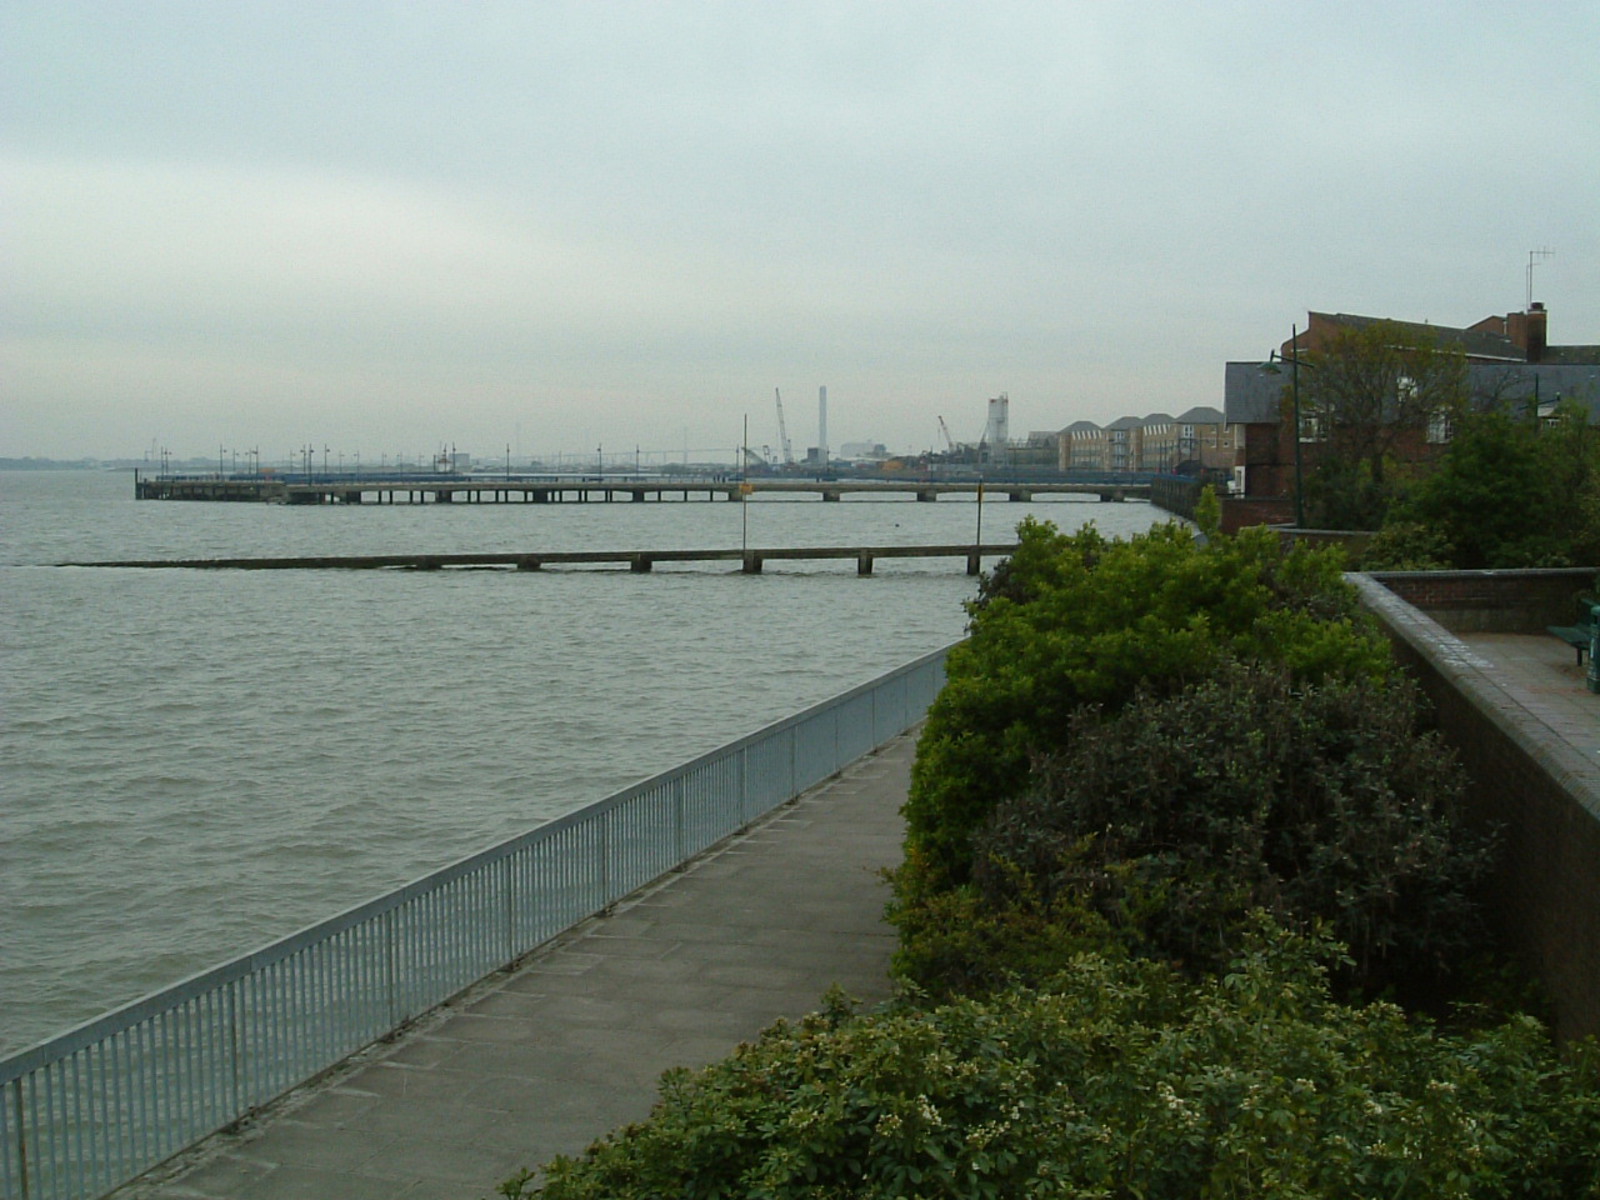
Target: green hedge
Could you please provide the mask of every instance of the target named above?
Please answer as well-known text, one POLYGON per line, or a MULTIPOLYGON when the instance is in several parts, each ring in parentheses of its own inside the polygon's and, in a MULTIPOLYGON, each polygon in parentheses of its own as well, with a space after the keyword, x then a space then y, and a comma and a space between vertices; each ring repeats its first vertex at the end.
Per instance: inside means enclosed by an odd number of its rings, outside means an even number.
POLYGON ((1361 675, 1383 678, 1392 668, 1387 645, 1342 579, 1338 551, 1300 547, 1284 553, 1272 531, 1259 529, 1202 542, 1186 527, 1171 522, 1125 541, 1106 540, 1090 525, 1072 536, 1030 519, 1019 525, 1019 550, 990 577, 970 609, 970 637, 949 655, 946 686, 932 707, 914 768, 907 818, 907 867, 900 879, 901 890, 915 896, 961 884, 971 875, 973 837, 1002 800, 1025 790, 1032 756, 1064 747, 1075 715, 1086 704, 1115 710, 1140 692, 1164 696, 1211 675, 1227 660, 1282 664, 1297 681, 1361 675))
MULTIPOLYGON (((547 1200, 921 1198, 1052 1197, 1075 1200, 1200 1200, 1241 1197, 1580 1197, 1600 1195, 1600 1078, 1592 1061, 1561 1064, 1537 1022, 1521 1017, 1469 1036, 1444 1034, 1388 1004, 1345 1007, 1331 999, 1322 962, 1332 949, 1262 923, 1226 973, 1195 984, 1165 965, 1080 954, 1045 990, 1014 989, 986 999, 852 1016, 840 1005, 796 1024, 780 1023, 726 1061, 697 1072, 670 1073, 650 1121, 620 1131, 577 1159, 556 1159, 540 1194, 547 1200)), ((507 1196, 530 1194, 531 1176, 507 1183, 507 1196)))

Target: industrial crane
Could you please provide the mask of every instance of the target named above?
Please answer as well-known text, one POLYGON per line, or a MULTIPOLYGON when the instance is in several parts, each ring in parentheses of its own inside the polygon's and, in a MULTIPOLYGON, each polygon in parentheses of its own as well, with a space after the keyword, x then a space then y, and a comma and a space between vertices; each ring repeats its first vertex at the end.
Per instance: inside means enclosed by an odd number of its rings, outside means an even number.
POLYGON ((795 462, 792 452, 791 443, 787 432, 780 390, 775 387, 775 397, 777 417, 783 461, 785 466, 793 466, 795 462))
POLYGON ((942 415, 937 418, 939 427, 942 435, 945 441, 949 452, 954 453, 956 447, 944 419, 942 415))

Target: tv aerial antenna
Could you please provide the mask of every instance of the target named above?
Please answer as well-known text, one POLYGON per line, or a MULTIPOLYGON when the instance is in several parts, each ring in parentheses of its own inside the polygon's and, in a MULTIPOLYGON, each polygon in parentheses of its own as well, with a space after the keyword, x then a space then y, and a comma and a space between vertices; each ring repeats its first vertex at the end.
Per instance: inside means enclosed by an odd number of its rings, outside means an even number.
POLYGON ((1527 272, 1527 303, 1525 311, 1532 311, 1533 305, 1533 289, 1534 269, 1539 261, 1553 257, 1555 252, 1547 247, 1529 250, 1527 272))

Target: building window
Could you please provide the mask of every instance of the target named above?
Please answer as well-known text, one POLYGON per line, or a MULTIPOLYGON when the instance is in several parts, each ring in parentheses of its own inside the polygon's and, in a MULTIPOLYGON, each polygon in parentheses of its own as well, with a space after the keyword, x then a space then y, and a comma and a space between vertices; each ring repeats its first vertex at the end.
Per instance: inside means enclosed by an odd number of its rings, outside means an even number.
POLYGON ((1443 408, 1433 410, 1429 416, 1427 428, 1427 441, 1431 444, 1443 444, 1450 441, 1452 432, 1448 412, 1443 408))

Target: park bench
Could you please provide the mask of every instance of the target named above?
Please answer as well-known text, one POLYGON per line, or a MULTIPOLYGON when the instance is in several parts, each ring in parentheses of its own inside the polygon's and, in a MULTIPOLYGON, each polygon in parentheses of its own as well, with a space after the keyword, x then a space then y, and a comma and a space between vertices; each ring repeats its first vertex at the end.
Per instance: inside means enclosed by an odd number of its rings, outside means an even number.
POLYGON ((1593 614, 1596 601, 1593 596, 1586 595, 1576 598, 1578 622, 1570 626, 1548 626, 1547 629, 1550 634, 1562 640, 1574 648, 1579 666, 1583 665, 1585 656, 1590 650, 1594 633, 1593 614))

